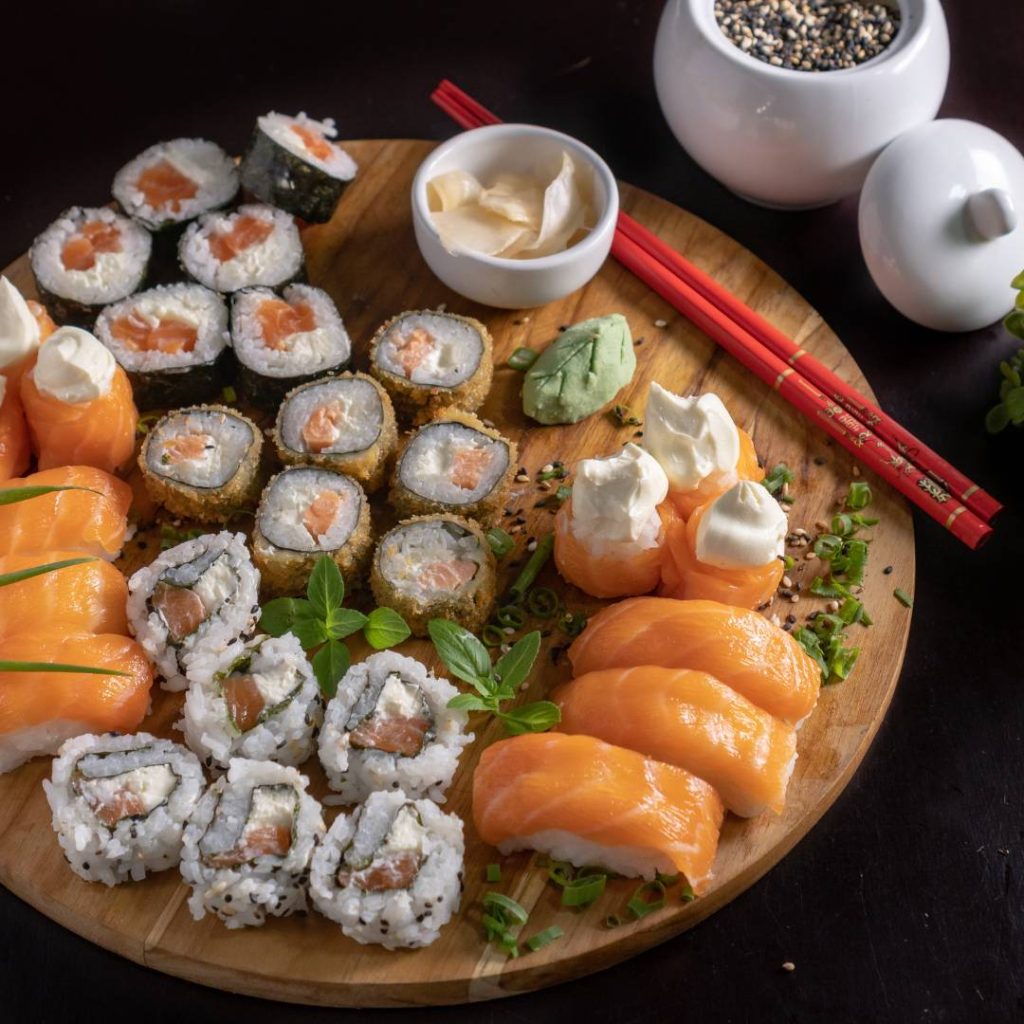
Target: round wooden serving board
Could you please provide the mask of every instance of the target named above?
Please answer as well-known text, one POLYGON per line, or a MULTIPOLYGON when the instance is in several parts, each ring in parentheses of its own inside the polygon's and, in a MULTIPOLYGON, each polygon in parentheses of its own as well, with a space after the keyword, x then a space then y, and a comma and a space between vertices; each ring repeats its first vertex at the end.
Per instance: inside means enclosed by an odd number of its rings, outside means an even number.
MULTIPOLYGON (((496 723, 474 715, 475 744, 466 751, 445 808, 462 816, 466 826, 466 886, 460 913, 429 949, 399 953, 357 944, 316 913, 268 922, 264 927, 230 932, 212 916, 194 923, 185 904, 186 888, 173 870, 112 889, 80 880, 67 868, 53 834, 41 784, 51 764, 42 757, 0 778, 0 881, 43 913, 95 943, 151 967, 210 986, 274 999, 328 1005, 444 1004, 487 999, 539 988, 596 971, 676 935, 723 906, 767 871, 814 825, 848 782, 877 730, 896 686, 908 634, 911 613, 892 598, 893 584, 913 585, 914 550, 911 518, 902 500, 874 479, 876 528, 864 600, 875 624, 855 635, 863 653, 850 680, 824 689, 817 708, 800 733, 799 755, 784 815, 726 819, 710 892, 685 905, 675 889, 665 909, 614 929, 604 927, 605 916, 622 913, 635 881, 613 880, 598 903, 582 912, 559 907, 559 894, 527 852, 502 859, 502 883, 485 886, 484 866, 501 858, 474 833, 470 802, 472 771, 481 750, 502 735, 496 723), (509 894, 531 912, 521 939, 557 923, 566 935, 539 951, 511 960, 483 942, 479 902, 487 887, 509 894)), ((764 464, 788 463, 796 473, 790 517, 793 529, 828 517, 852 476, 852 459, 611 259, 587 288, 545 308, 511 313, 473 306, 441 285, 426 268, 415 246, 407 201, 414 171, 433 146, 425 141, 375 140, 346 143, 361 168, 331 223, 305 231, 310 280, 334 296, 355 344, 354 368, 366 369, 368 341, 377 324, 398 311, 438 306, 479 317, 489 326, 496 344, 494 388, 480 413, 520 444, 520 463, 533 474, 547 462, 610 453, 634 434, 603 413, 568 428, 531 426, 520 409, 520 374, 503 364, 517 346, 542 347, 556 336, 560 326, 617 310, 627 316, 637 343, 638 372, 619 400, 642 414, 647 384, 656 379, 676 392, 716 391, 753 439, 764 464)), ((870 389, 850 355, 813 309, 758 259, 709 225, 664 200, 623 184, 622 206, 869 396, 870 389)), ((511 505, 529 520, 509 563, 520 560, 527 537, 551 529, 549 510, 533 508, 542 495, 533 483, 519 486, 511 505)), ((538 699, 569 674, 564 656, 554 665, 546 649, 565 640, 557 629, 540 657, 526 700, 538 699)), ((171 737, 183 697, 155 690, 153 711, 143 728, 171 737)), ((156 556, 160 533, 151 527, 129 542, 122 566, 128 572, 156 556)), ((541 580, 560 589, 572 610, 600 604, 561 583, 550 568, 541 580)), ((778 598, 770 612, 802 618, 822 603, 806 597, 795 605, 778 598)), ((5 271, 24 292, 34 294, 26 257, 5 271)), ((441 668, 427 642, 410 640, 401 650, 441 668)), ((327 792, 316 758, 304 766, 317 797, 327 792)), ((808 584, 817 568, 797 550, 796 578, 808 584)), ((377 527, 390 521, 382 494, 373 502, 377 527)))

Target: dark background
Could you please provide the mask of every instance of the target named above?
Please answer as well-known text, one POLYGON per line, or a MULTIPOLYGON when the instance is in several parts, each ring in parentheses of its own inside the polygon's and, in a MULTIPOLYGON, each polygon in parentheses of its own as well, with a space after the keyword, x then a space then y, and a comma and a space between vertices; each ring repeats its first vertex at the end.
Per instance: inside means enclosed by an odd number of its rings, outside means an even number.
MULTIPOLYGON (((506 119, 533 121, 566 130, 600 150, 620 177, 663 195, 717 225, 766 260, 813 303, 857 357, 886 409, 1009 505, 989 546, 973 554, 918 515, 916 606, 906 667, 887 719, 856 777, 818 827, 762 881, 693 931, 623 965, 575 983, 497 1003, 428 1011, 332 1011, 290 1007, 218 993, 146 970, 76 938, 0 889, 0 1017, 13 1022, 99 1019, 301 1021, 392 1019, 454 1022, 641 1021, 1007 1021, 1024 1019, 1024 815, 1024 703, 1021 699, 1024 433, 987 438, 981 422, 998 388, 997 364, 1015 345, 999 326, 970 335, 940 335, 915 327, 891 310, 873 287, 858 252, 855 199, 811 214, 761 211, 733 197, 694 166, 671 137, 656 104, 649 61, 661 4, 655 0, 512 0, 506 3, 438 2, 247 5, 163 0, 155 3, 22 4, 5 12, 0 77, 5 99, 0 166, 0 266, 19 254, 63 206, 106 202, 113 171, 148 143, 177 135, 203 135, 239 152, 257 115, 270 108, 336 117, 343 137, 448 137, 454 127, 427 99, 440 76, 451 77, 506 119)), ((1024 14, 1020 0, 946 0, 954 59, 942 116, 979 119, 1024 146, 1020 51, 1024 14)))

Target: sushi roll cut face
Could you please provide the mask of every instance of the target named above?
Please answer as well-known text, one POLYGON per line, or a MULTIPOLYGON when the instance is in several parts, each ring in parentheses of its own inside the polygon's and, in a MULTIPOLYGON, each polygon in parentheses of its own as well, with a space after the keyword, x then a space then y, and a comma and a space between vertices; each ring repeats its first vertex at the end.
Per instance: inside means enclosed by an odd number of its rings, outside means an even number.
POLYGON ((152 248, 152 237, 144 227, 111 209, 74 207, 66 211, 34 240, 30 253, 30 261, 36 282, 45 301, 59 320, 90 324, 101 306, 120 300, 137 291, 146 276, 152 248))
POLYGON ((462 821, 452 814, 445 814, 429 800, 412 800, 402 791, 376 792, 350 816, 340 815, 314 855, 309 892, 318 911, 339 924, 344 934, 363 944, 378 943, 389 949, 425 947, 437 939, 441 929, 459 908, 462 884, 464 848, 462 821))
POLYGON ((402 789, 413 797, 427 796, 441 803, 453 777, 462 748, 474 738, 465 732, 466 713, 448 708, 446 703, 459 692, 447 680, 434 677, 419 661, 391 652, 382 652, 351 668, 340 682, 336 696, 329 703, 318 751, 331 787, 339 791, 347 802, 359 801, 377 790, 402 789))
POLYGON ((279 410, 274 435, 279 457, 287 464, 310 463, 343 472, 359 481, 369 492, 380 485, 397 442, 397 428, 390 398, 377 382, 363 373, 341 375, 303 385, 289 393, 279 410))
POLYGON ((218 294, 200 285, 177 284, 152 288, 103 309, 96 323, 96 334, 128 374, 135 391, 137 403, 143 408, 208 399, 219 390, 221 364, 229 339, 227 306, 218 294))
POLYGON ((391 607, 403 615, 415 635, 426 636, 428 620, 435 617, 450 618, 472 631, 480 630, 490 613, 496 593, 496 575, 494 559, 483 533, 470 521, 450 514, 412 518, 396 526, 379 541, 372 564, 371 583, 378 604, 391 607))
POLYGON ((442 419, 425 425, 414 434, 398 459, 392 484, 391 501, 401 515, 426 514, 433 512, 454 511, 489 522, 495 518, 503 506, 514 469, 516 453, 515 445, 472 415, 455 411, 442 419))
POLYGON ((253 546, 255 561, 263 573, 265 586, 274 591, 302 590, 318 557, 325 553, 331 555, 347 579, 354 579, 365 564, 371 542, 369 505, 358 483, 345 475, 314 467, 294 467, 284 470, 271 480, 264 492, 257 512, 253 546))
POLYGON ((114 197, 126 213, 154 229, 188 221, 205 212, 224 206, 234 198, 239 184, 238 172, 234 162, 219 146, 206 140, 182 138, 153 145, 120 169, 115 177, 112 190, 114 197))
POLYGON ((183 723, 186 741, 209 768, 227 769, 231 757, 245 757, 298 766, 308 758, 324 716, 319 687, 311 667, 297 639, 289 634, 276 639, 263 636, 232 647, 211 679, 194 681, 186 698, 183 723))
POLYGON ((316 121, 302 113, 295 117, 271 112, 258 119, 255 133, 241 164, 242 183, 247 192, 311 223, 329 221, 345 186, 356 176, 357 166, 350 156, 333 140, 337 133, 333 120, 316 121))
POLYGON ((313 850, 324 830, 321 808, 305 791, 307 780, 293 768, 244 758, 233 758, 228 772, 206 791, 185 831, 182 875, 194 888, 188 904, 196 920, 212 911, 231 928, 263 925, 267 914, 281 917, 306 908, 305 883, 313 850))
POLYGON ((188 686, 187 672, 202 676, 232 643, 252 632, 258 610, 259 573, 252 566, 241 534, 224 533, 203 536, 168 550, 147 567, 136 572, 129 581, 128 618, 133 631, 164 677, 164 689, 181 690, 188 686))
POLYGON ((253 422, 231 409, 219 406, 200 406, 168 414, 148 433, 140 455, 140 465, 150 496, 175 514, 201 520, 225 522, 257 497, 259 459, 262 446, 262 433, 253 422))
POLYGON ((404 312, 381 326, 371 344, 371 371, 387 388, 399 409, 415 416, 419 422, 447 409, 456 408, 473 411, 482 403, 490 387, 493 369, 491 338, 485 326, 475 319, 433 311, 404 312))
POLYGON ((242 205, 232 212, 206 214, 186 229, 179 245, 179 258, 187 274, 201 284, 221 293, 232 293, 248 287, 279 287, 304 274, 304 254, 301 240, 293 218, 285 212, 263 204, 242 205))
POLYGON ((182 831, 186 820, 201 795, 204 782, 200 764, 193 754, 176 744, 142 733, 132 736, 80 736, 64 743, 53 766, 52 779, 44 783, 59 840, 72 869, 86 880, 116 884, 176 865, 180 860, 182 831))

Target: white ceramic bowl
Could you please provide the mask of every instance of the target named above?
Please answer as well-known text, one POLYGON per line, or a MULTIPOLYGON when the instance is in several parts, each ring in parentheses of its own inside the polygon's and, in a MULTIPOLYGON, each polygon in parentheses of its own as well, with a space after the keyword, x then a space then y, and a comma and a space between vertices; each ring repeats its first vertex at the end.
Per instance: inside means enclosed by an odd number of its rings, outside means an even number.
POLYGON ((518 309, 539 306, 564 297, 583 286, 596 274, 609 254, 619 209, 617 184, 609 167, 593 150, 567 135, 545 128, 520 123, 481 127, 458 135, 437 147, 421 165, 413 181, 411 198, 414 229, 418 246, 429 267, 443 283, 466 298, 489 306, 518 309), (444 248, 431 220, 427 196, 427 182, 437 175, 458 168, 485 180, 504 172, 547 174, 552 179, 560 167, 562 150, 568 151, 580 166, 592 174, 592 190, 597 220, 594 229, 581 241, 562 252, 533 259, 508 259, 467 252, 451 253, 444 248))
POLYGON ((949 65, 949 40, 940 0, 888 0, 901 9, 901 28, 890 46, 875 58, 854 68, 825 72, 796 71, 767 64, 733 45, 720 29, 714 16, 714 0, 667 0, 659 27, 654 54, 655 84, 664 115, 680 143, 701 166, 731 190, 755 202, 773 207, 804 208, 826 205, 858 191, 876 155, 896 136, 934 118, 946 89, 949 65))

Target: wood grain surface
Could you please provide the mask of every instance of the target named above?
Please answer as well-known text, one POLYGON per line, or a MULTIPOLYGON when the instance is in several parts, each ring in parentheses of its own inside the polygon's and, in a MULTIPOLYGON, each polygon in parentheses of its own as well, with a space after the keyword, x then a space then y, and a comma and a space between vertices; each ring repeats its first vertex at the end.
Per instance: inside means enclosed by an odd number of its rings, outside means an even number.
MULTIPOLYGON (((912 519, 902 501, 874 479, 876 527, 864 597, 876 624, 858 635, 862 656, 850 680, 823 690, 817 709, 800 732, 799 755, 784 814, 745 821, 727 817, 709 893, 690 904, 676 902, 638 922, 605 929, 605 916, 621 912, 636 882, 613 880, 598 904, 581 913, 559 907, 556 891, 526 853, 503 859, 500 889, 531 910, 523 939, 557 922, 566 936, 537 952, 510 961, 483 942, 480 919, 484 866, 499 858, 473 832, 469 798, 473 765, 484 747, 501 736, 500 727, 478 715, 470 722, 478 740, 466 751, 446 806, 467 822, 466 887, 459 915, 429 949, 399 954, 357 944, 315 913, 231 933, 212 917, 194 923, 185 904, 186 889, 173 870, 114 890, 81 881, 67 869, 52 833, 41 785, 50 761, 41 758, 0 779, 0 882, 58 923, 137 962, 214 987, 281 1000, 329 1005, 421 1005, 481 1000, 532 990, 606 967, 692 926, 737 895, 770 868, 813 826, 849 781, 881 722, 899 676, 911 614, 894 600, 883 566, 894 565, 899 579, 914 578, 912 519)), ((327 289, 338 304, 355 345, 354 366, 365 370, 367 344, 376 325, 396 311, 440 305, 484 319, 496 340, 495 386, 480 413, 520 443, 520 464, 533 473, 550 460, 610 453, 633 436, 605 413, 573 426, 538 428, 524 419, 519 398, 520 375, 502 364, 520 344, 539 348, 557 335, 559 326, 617 310, 628 317, 636 342, 638 372, 619 400, 641 412, 648 382, 655 379, 675 391, 715 390, 749 433, 766 465, 784 461, 796 471, 790 526, 807 526, 828 517, 853 475, 853 461, 613 261, 585 289, 543 309, 509 313, 477 307, 445 289, 425 268, 414 243, 407 199, 412 176, 433 143, 394 139, 346 143, 361 169, 331 223, 305 230, 310 281, 327 289)), ((846 349, 806 302, 750 253, 698 218, 649 194, 622 184, 622 206, 868 395, 871 391, 846 349)), ((532 507, 543 496, 532 484, 521 485, 511 504, 529 520, 511 564, 521 559, 526 539, 550 529, 550 512, 532 507)), ((546 648, 565 641, 556 631, 546 645, 524 700, 538 699, 569 674, 564 657, 553 663, 546 648)), ((145 729, 171 737, 183 696, 158 692, 145 729)), ((127 571, 149 561, 159 548, 159 530, 150 526, 133 538, 120 565, 127 571)), ((541 582, 561 588, 570 609, 595 609, 599 603, 562 584, 549 567, 541 582)), ((778 599, 768 614, 805 616, 821 603, 805 597, 797 605, 778 599)), ((28 294, 34 293, 25 257, 5 271, 28 294)), ((400 649, 439 668, 429 643, 410 640, 400 649)), ((817 568, 797 551, 796 578, 808 584, 817 568)), ((375 526, 383 529, 392 519, 380 494, 374 502, 375 526)), ((316 796, 328 792, 319 765, 306 764, 316 796)))

